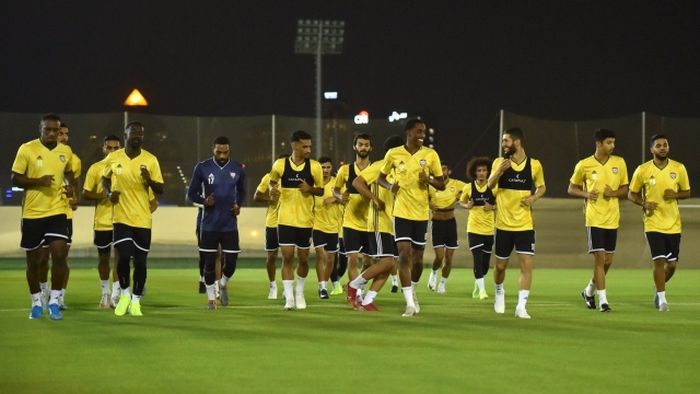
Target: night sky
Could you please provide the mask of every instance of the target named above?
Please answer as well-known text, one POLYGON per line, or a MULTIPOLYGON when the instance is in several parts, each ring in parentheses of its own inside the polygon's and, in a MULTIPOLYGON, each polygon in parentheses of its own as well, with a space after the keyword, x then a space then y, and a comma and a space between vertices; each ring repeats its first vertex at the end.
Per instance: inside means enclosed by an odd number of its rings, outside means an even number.
POLYGON ((339 91, 349 116, 365 108, 375 117, 385 117, 394 109, 422 116, 439 131, 439 145, 448 157, 460 154, 447 148, 479 135, 496 117, 501 107, 517 113, 555 119, 584 119, 623 115, 644 110, 672 116, 700 117, 700 2, 685 1, 507 1, 452 2, 453 1, 320 1, 232 1, 166 2, 50 2, 20 1, 4 5, 0 21, 3 56, 0 62, 0 111, 77 113, 121 111, 124 97, 137 86, 149 100, 152 113, 187 115, 244 115, 275 114, 314 116, 313 56, 294 54, 293 47, 297 18, 343 19, 346 23, 344 54, 324 57, 324 89, 339 91))

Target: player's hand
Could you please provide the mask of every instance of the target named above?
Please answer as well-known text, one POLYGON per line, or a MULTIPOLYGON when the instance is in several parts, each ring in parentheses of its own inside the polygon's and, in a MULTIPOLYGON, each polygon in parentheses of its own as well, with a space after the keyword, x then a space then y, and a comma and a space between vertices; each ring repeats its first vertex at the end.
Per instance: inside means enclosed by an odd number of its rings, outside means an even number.
POLYGON ((397 182, 393 184, 391 188, 391 192, 395 195, 397 194, 400 189, 398 182, 397 182))
POLYGON ((119 202, 120 192, 118 191, 112 191, 108 196, 110 200, 113 204, 115 204, 119 202))
POLYGON ((214 206, 215 204, 215 199, 213 195, 214 194, 211 194, 205 198, 203 202, 203 205, 209 207, 214 206))
POLYGON ((73 189, 72 185, 68 184, 63 186, 63 194, 67 196, 70 199, 74 199, 75 196, 74 191, 74 187, 73 189))
POLYGON ((341 200, 340 200, 342 204, 347 204, 349 201, 349 193, 346 191, 341 194, 341 200))
POLYGON ((238 204, 234 204, 232 208, 231 207, 231 212, 236 216, 238 216, 240 213, 240 206, 238 204))
POLYGON ((427 175, 425 171, 420 171, 418 174, 419 183, 423 185, 428 185, 429 179, 428 173, 427 175))
POLYGON ((523 205, 527 207, 532 207, 532 206, 537 199, 537 198, 534 194, 527 197, 522 198, 521 203, 523 205))
POLYGON ((38 186, 43 187, 49 187, 53 184, 54 176, 52 175, 45 175, 39 178, 38 179, 38 186))
POLYGON ((588 194, 587 199, 593 201, 597 201, 598 197, 598 191, 596 190, 592 190, 588 192, 588 194))
POLYGON ((484 210, 487 211, 491 211, 496 209, 496 205, 494 204, 490 204, 487 202, 485 202, 484 205, 484 210))
POLYGON ((648 201, 644 201, 642 205, 643 208, 647 216, 651 216, 655 213, 654 212, 658 205, 656 202, 648 201))
POLYGON ((305 180, 302 180, 299 184, 299 186, 298 186, 302 193, 309 194, 313 192, 313 187, 308 184, 305 180))
POLYGON ((377 211, 384 211, 386 207, 384 202, 381 200, 375 197, 372 199, 372 203, 377 211))
POLYGON ((611 189, 609 185, 606 185, 604 189, 604 190, 603 194, 606 199, 608 199, 615 196, 615 192, 611 189))
POLYGON ((147 165, 141 165, 140 169, 142 178, 143 178, 146 183, 149 183, 151 180, 150 172, 148 170, 146 166, 147 165))
POLYGON ((677 199, 677 194, 674 190, 670 189, 665 189, 664 191, 663 198, 666 200, 673 200, 677 199))
POLYGON ((436 205, 432 204, 434 203, 429 203, 429 208, 432 212, 433 211, 437 209, 436 205))
POLYGON ((511 167, 512 163, 510 159, 504 159, 500 164, 497 170, 501 174, 507 170, 511 167))
POLYGON ((281 191, 280 191, 278 186, 275 186, 270 188, 269 193, 270 201, 273 202, 277 201, 279 198, 281 194, 281 191))
POLYGON ((460 205, 464 208, 467 209, 471 209, 474 205, 474 204, 473 200, 469 199, 467 203, 464 203, 460 201, 460 205))

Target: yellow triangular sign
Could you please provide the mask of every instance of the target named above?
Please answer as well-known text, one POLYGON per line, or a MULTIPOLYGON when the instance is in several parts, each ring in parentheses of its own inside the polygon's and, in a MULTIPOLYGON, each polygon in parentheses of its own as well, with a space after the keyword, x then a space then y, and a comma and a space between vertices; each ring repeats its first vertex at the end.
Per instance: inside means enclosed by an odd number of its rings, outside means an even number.
POLYGON ((133 89, 133 90, 126 99, 124 103, 125 106, 148 106, 148 103, 144 96, 142 95, 138 89, 133 89))

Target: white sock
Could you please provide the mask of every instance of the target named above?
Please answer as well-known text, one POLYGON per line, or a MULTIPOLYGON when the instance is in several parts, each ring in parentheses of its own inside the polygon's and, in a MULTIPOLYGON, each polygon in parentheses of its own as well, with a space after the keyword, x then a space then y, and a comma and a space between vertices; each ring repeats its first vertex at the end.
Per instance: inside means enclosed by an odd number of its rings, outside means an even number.
POLYGON ((131 301, 136 303, 140 303, 140 300, 141 296, 139 295, 133 294, 131 297, 131 301))
POLYGON ((319 283, 319 287, 321 290, 326 289, 327 285, 327 282, 325 281, 320 281, 319 283))
POLYGON ((416 287, 417 289, 418 282, 411 281, 411 287, 415 292, 416 287))
POLYGON ((305 277, 302 277, 298 276, 297 278, 296 291, 297 293, 302 294, 304 293, 305 277))
POLYGON ((596 287, 592 279, 591 279, 588 284, 584 290, 586 296, 588 297, 592 297, 596 288, 596 287))
POLYGON ((230 278, 223 274, 219 282, 220 287, 226 287, 227 284, 230 279, 230 278))
POLYGON ((392 286, 397 285, 398 285, 398 275, 390 275, 391 279, 392 286))
POLYGON ((200 282, 205 283, 204 276, 200 276, 200 282))
POLYGON ((480 292, 484 291, 485 289, 484 279, 483 277, 481 278, 475 280, 475 281, 478 288, 480 292))
POLYGON ((215 283, 211 285, 206 285, 206 287, 207 297, 209 301, 212 301, 216 299, 216 285, 215 283))
POLYGON ((32 306, 41 306, 41 291, 37 293, 31 294, 32 306))
POLYGON ((444 277, 442 278, 441 279, 440 284, 444 286, 448 280, 448 278, 444 277))
POLYGON ((350 282, 349 286, 355 289, 359 289, 363 287, 367 282, 367 281, 362 275, 358 275, 354 280, 350 282))
POLYGON ((120 289, 121 291, 120 285, 118 281, 114 281, 112 285, 112 296, 113 296, 119 293, 120 289))
POLYGON ((60 290, 60 297, 61 299, 65 298, 66 289, 64 288, 60 290))
POLYGON ((411 286, 407 286, 409 287, 404 287, 402 288, 404 297, 406 302, 406 305, 415 308, 415 305, 413 299, 413 287, 411 286))
POLYGON ((270 284, 270 288, 275 288, 276 290, 276 283, 275 281, 271 281, 270 284))
POLYGON ((372 290, 368 291, 362 302, 362 305, 366 305, 371 304, 376 297, 378 293, 375 291, 370 291, 372 290))
POLYGON ((659 304, 667 303, 665 292, 666 291, 661 291, 663 292, 657 292, 657 295, 659 299, 659 304))
POLYGON ((495 284, 496 294, 500 295, 504 293, 504 288, 503 283, 499 284, 495 284))
POLYGON ((596 292, 599 299, 599 302, 602 306, 602 304, 606 304, 608 303, 605 289, 601 290, 597 290, 596 292))
POLYGON ((439 269, 437 270, 433 269, 431 273, 431 277, 437 277, 437 272, 438 274, 439 269))
POLYGON ((101 280, 100 282, 101 284, 102 294, 109 294, 109 281, 107 280, 101 280))
POLYGON ((333 288, 335 289, 339 287, 340 286, 339 281, 333 281, 332 284, 333 288))
POLYGON ((121 294, 122 296, 126 296, 130 297, 131 295, 131 291, 129 287, 125 288, 127 289, 121 289, 121 294))
POLYGON ((51 290, 50 295, 50 299, 49 304, 57 304, 58 302, 58 300, 61 294, 61 290, 51 290))
POLYGON ((282 280, 283 285, 284 289, 284 295, 286 299, 293 299, 294 295, 293 294, 293 285, 294 281, 292 280, 282 280))
POLYGON ((519 290, 518 295, 518 303, 516 307, 517 308, 525 308, 527 303, 530 291, 528 290, 519 290))
POLYGON ((40 289, 42 292, 47 291, 49 290, 47 282, 40 282, 40 289))

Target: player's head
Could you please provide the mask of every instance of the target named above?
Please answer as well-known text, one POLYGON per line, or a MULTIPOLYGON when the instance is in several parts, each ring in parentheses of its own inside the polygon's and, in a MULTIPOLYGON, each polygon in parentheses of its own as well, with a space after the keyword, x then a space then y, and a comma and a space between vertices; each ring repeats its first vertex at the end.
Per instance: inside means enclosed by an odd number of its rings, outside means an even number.
POLYGON ((490 174, 490 170, 492 165, 492 161, 487 157, 473 157, 467 164, 467 168, 466 173, 468 180, 473 180, 482 181, 487 180, 490 174))
POLYGON ((127 124, 125 128, 124 134, 125 146, 136 150, 141 148, 143 141, 145 128, 141 122, 137 121, 132 121, 127 124))
POLYGON ((229 161, 230 155, 230 142, 228 138, 224 136, 219 136, 214 139, 212 145, 213 157, 219 165, 225 165, 229 161))
POLYGON ((121 148, 121 139, 115 135, 109 135, 104 138, 104 140, 102 150, 105 156, 112 152, 117 150, 121 148))
POLYGON ((323 169, 323 174, 324 178, 330 177, 332 173, 332 162, 331 158, 326 156, 323 156, 318 159, 318 161, 321 165, 322 171, 323 169))
POLYGON ((61 124, 57 137, 58 142, 63 144, 68 145, 69 139, 69 131, 70 133, 69 127, 65 122, 61 122, 61 124))
POLYGON ((524 149, 524 135, 523 130, 517 127, 513 127, 508 129, 503 132, 502 143, 503 157, 510 158, 514 154, 520 150, 524 149))
POLYGON ((397 135, 392 135, 385 140, 383 145, 385 154, 389 150, 396 147, 402 146, 404 143, 404 139, 401 137, 397 135))
POLYGON ((371 136, 366 133, 356 134, 353 140, 353 149, 356 153, 356 155, 363 159, 369 156, 369 155, 372 150, 372 145, 371 136))
POLYGON ((306 159, 310 158, 311 154, 311 135, 305 131, 301 130, 297 130, 292 134, 291 141, 292 151, 296 157, 302 157, 306 159))
POLYGON ((448 162, 444 161, 442 161, 441 164, 441 166, 444 178, 446 180, 450 177, 451 173, 451 168, 448 162))
POLYGON ((659 160, 663 160, 667 159, 670 148, 668 139, 665 135, 661 134, 653 134, 650 139, 650 148, 651 152, 655 159, 659 160))
POLYGON ((596 150, 600 150, 603 154, 610 155, 614 151, 615 147, 615 143, 616 137, 614 132, 608 129, 601 128, 594 131, 594 137, 596 145, 596 150))
POLYGON ((408 120, 405 127, 406 137, 406 143, 409 143, 409 141, 415 146, 422 146, 425 138, 426 130, 426 124, 419 118, 413 118, 408 120))
POLYGON ((59 116, 53 113, 49 113, 42 116, 42 120, 40 122, 40 138, 43 143, 51 145, 57 143, 57 137, 60 129, 61 121, 59 116))

